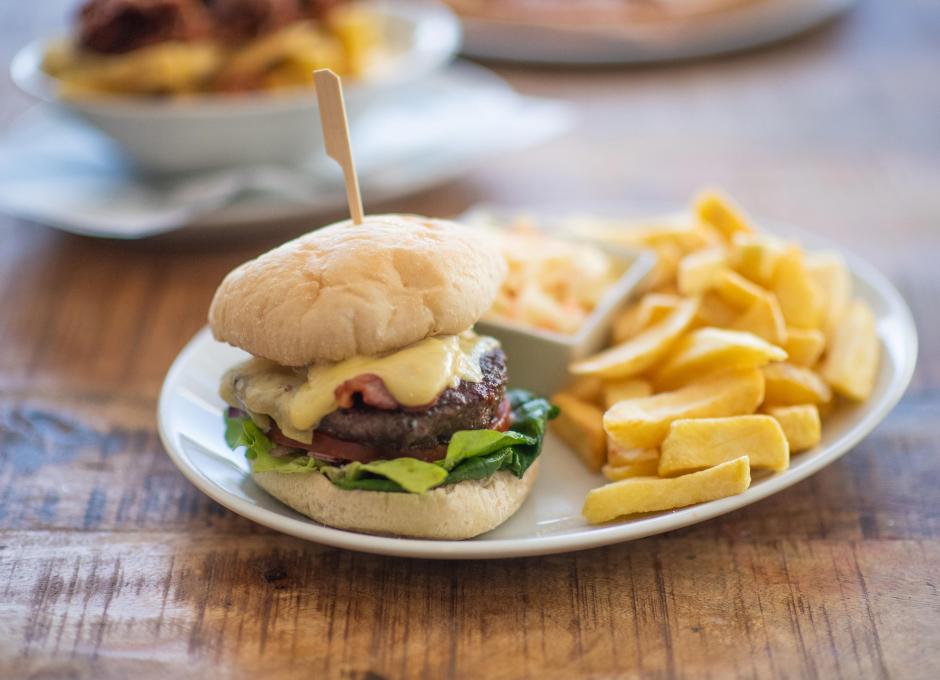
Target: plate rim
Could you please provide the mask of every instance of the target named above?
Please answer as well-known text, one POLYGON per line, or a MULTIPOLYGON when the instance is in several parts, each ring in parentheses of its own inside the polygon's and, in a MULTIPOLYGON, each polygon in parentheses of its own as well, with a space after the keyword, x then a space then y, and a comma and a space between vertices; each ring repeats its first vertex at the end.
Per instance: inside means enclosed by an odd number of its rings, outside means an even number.
POLYGON ((464 38, 460 53, 478 59, 490 59, 511 64, 566 65, 577 67, 604 65, 637 65, 678 62, 691 59, 720 56, 771 45, 800 35, 836 18, 858 4, 859 0, 805 0, 802 6, 790 7, 786 0, 761 0, 710 14, 678 20, 671 25, 667 22, 646 22, 633 26, 632 30, 620 31, 619 46, 614 50, 593 48, 569 50, 564 54, 544 48, 492 48, 493 43, 506 42, 506 37, 513 32, 535 32, 542 43, 550 43, 553 36, 571 37, 580 34, 583 40, 590 41, 592 36, 615 41, 619 32, 594 29, 573 30, 562 26, 536 25, 494 21, 470 17, 460 17, 464 25, 464 38), (735 26, 734 22, 751 24, 743 27, 735 26), (729 30, 733 33, 729 36, 720 33, 729 30), (703 33, 702 24, 708 29, 703 33))
MULTIPOLYGON (((376 536, 346 531, 283 515, 249 503, 226 491, 189 464, 173 440, 167 421, 171 391, 189 360, 211 336, 208 327, 203 327, 184 347, 173 361, 161 387, 157 408, 158 433, 165 449, 174 464, 193 485, 216 502, 237 514, 273 530, 327 546, 389 556, 440 559, 502 559, 571 552, 606 546, 679 529, 743 508, 804 480, 844 455, 875 429, 894 408, 906 392, 916 368, 919 340, 913 316, 903 296, 879 270, 862 258, 826 238, 787 225, 781 231, 825 248, 836 248, 845 259, 853 276, 874 290, 886 301, 891 318, 897 318, 903 330, 902 341, 906 346, 898 370, 891 375, 885 390, 872 408, 838 440, 800 467, 772 475, 740 494, 627 522, 619 522, 555 536, 535 536, 518 539, 498 539, 490 541, 444 541, 376 536)), ((784 223, 765 223, 773 234, 784 223)))

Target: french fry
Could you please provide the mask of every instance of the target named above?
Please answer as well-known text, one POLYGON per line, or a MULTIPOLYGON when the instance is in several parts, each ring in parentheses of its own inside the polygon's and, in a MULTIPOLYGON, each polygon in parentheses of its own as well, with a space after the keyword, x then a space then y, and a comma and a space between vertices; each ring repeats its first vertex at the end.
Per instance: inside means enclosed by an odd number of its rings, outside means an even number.
POLYGON ((672 295, 678 297, 679 295, 678 289, 674 282, 658 287, 656 292, 666 295, 672 295))
POLYGON ((630 463, 620 466, 614 466, 610 464, 606 464, 602 467, 601 472, 607 480, 612 482, 630 478, 656 476, 658 462, 654 460, 636 462, 630 463))
POLYGON ((712 226, 726 238, 730 240, 736 233, 753 231, 740 208, 733 203, 730 198, 715 190, 710 190, 699 193, 694 202, 694 209, 695 213, 701 221, 712 226))
POLYGON ((788 338, 788 332, 782 312, 775 296, 767 292, 760 300, 755 302, 743 313, 727 325, 730 329, 750 332, 774 344, 785 348, 788 338))
POLYGON ((730 259, 733 268, 743 276, 753 282, 766 288, 770 285, 778 258, 785 250, 785 243, 781 240, 765 234, 739 232, 733 235, 730 259))
POLYGON ((618 344, 624 342, 650 326, 660 321, 677 307, 682 300, 676 295, 652 292, 645 295, 638 301, 621 311, 613 322, 612 334, 613 343, 618 344))
POLYGON ((72 97, 87 96, 104 92, 143 95, 189 93, 203 88, 206 81, 213 78, 225 61, 225 52, 210 41, 199 44, 190 42, 165 41, 145 46, 104 59, 83 50, 76 50, 69 40, 52 46, 43 64, 45 70, 57 78, 61 95, 72 97))
POLYGON ((697 301, 692 299, 682 301, 676 309, 660 322, 648 328, 627 342, 612 347, 586 359, 573 363, 569 368, 570 372, 576 375, 595 375, 607 379, 617 379, 628 378, 639 374, 651 366, 668 351, 693 320, 697 306, 697 301))
POLYGON ((873 391, 879 365, 880 343, 877 334, 874 314, 864 301, 857 299, 850 304, 837 329, 821 369, 822 375, 838 394, 854 400, 866 400, 873 391))
POLYGON ((764 398, 764 377, 759 368, 726 373, 676 390, 647 397, 618 402, 605 413, 603 420, 605 430, 618 446, 626 449, 659 447, 665 437, 672 422, 683 418, 712 417, 752 414, 764 398))
POLYGON ((821 422, 818 408, 813 403, 793 406, 770 408, 766 412, 775 419, 781 426, 788 442, 791 453, 798 453, 812 448, 818 444, 821 438, 821 422))
POLYGON ((695 321, 695 325, 699 326, 726 327, 733 323, 740 315, 740 309, 728 303, 721 297, 713 291, 707 291, 700 299, 695 321))
POLYGON ((328 24, 337 37, 343 44, 347 56, 346 60, 352 74, 357 75, 363 74, 368 68, 375 44, 381 42, 381 28, 376 22, 376 18, 370 15, 367 8, 353 4, 338 8, 338 11, 331 12, 328 18, 328 24))
POLYGON ((719 246, 688 253, 679 261, 677 271, 677 284, 680 294, 686 296, 698 295, 709 289, 717 276, 727 269, 727 256, 725 250, 719 246))
POLYGON ((553 395, 552 400, 560 409, 560 413, 550 424, 551 429, 564 441, 579 454, 591 471, 599 471, 606 460, 606 446, 607 438, 602 427, 603 412, 598 407, 578 399, 572 395, 561 392, 553 395))
POLYGON ((608 440, 608 463, 602 467, 602 474, 611 481, 632 477, 656 475, 659 461, 659 451, 655 449, 644 449, 624 450, 617 446, 615 442, 608 440))
POLYGON ((726 271, 716 276, 713 291, 728 304, 744 311, 723 325, 733 329, 751 332, 777 345, 781 345, 786 341, 787 331, 783 312, 775 295, 736 272, 726 271))
POLYGON ((852 299, 852 278, 841 255, 831 252, 819 252, 806 255, 805 262, 807 269, 825 295, 825 303, 823 327, 828 342, 832 342, 834 336, 838 330, 838 326, 852 299))
POLYGON ((677 342, 672 352, 654 374, 653 383, 658 391, 674 389, 719 371, 758 368, 774 361, 784 361, 787 357, 786 352, 751 333, 707 327, 692 331, 677 342))
POLYGON ((610 408, 615 403, 622 400, 648 396, 652 394, 652 387, 650 383, 646 381, 637 379, 628 379, 624 380, 607 382, 603 383, 603 401, 606 408, 610 408))
POLYGON ((581 233, 613 243, 638 247, 657 249, 665 245, 678 247, 679 251, 684 254, 723 243, 724 239, 712 226, 702 224, 685 216, 672 216, 658 220, 624 224, 621 220, 613 224, 605 223, 598 227, 593 219, 588 224, 572 225, 581 233))
POLYGON ((765 468, 777 471, 786 470, 789 465, 789 444, 780 423, 769 415, 745 415, 732 417, 679 420, 672 423, 668 435, 662 445, 658 469, 659 476, 671 476, 711 467, 744 455, 748 456, 751 468, 765 468))
POLYGON ((787 337, 783 346, 789 357, 790 362, 801 366, 812 367, 817 363, 825 347, 826 338, 823 332, 817 329, 788 328, 787 337))
POLYGON ((671 286, 675 281, 676 271, 679 260, 686 254, 719 243, 722 239, 714 231, 684 217, 669 217, 658 221, 628 222, 621 220, 604 220, 596 218, 578 218, 567 221, 567 228, 572 231, 604 242, 651 249, 657 253, 657 262, 648 277, 647 289, 658 290, 671 286))
POLYGON ((561 392, 567 393, 582 401, 599 406, 603 404, 604 389, 605 387, 604 382, 598 376, 579 376, 572 379, 561 392))
POLYGON ((821 328, 825 312, 825 301, 824 292, 816 281, 809 273, 804 264, 802 251, 796 247, 791 247, 778 259, 772 280, 771 290, 776 295, 788 325, 803 328, 821 328))
POLYGON ((679 263, 683 255, 683 251, 679 245, 667 241, 653 247, 657 257, 657 260, 647 277, 649 290, 660 290, 675 283, 679 263))
POLYGON ((618 445, 612 439, 608 438, 608 445, 607 458, 608 462, 612 467, 637 466, 649 463, 654 462, 652 474, 656 474, 655 469, 658 465, 660 453, 658 449, 624 449, 618 445))
POLYGON ((832 393, 826 382, 814 371, 808 368, 788 363, 775 363, 766 366, 762 369, 765 380, 765 397, 764 402, 768 407, 807 404, 824 404, 830 402, 832 398, 832 393))
POLYGON ((768 291, 737 273, 733 271, 727 270, 716 276, 713 287, 714 291, 725 301, 741 310, 745 310, 756 304, 763 302, 767 297, 768 291))
POLYGON ((719 246, 723 248, 727 248, 727 241, 721 232, 711 224, 698 219, 693 226, 694 232, 694 236, 690 236, 687 240, 688 243, 694 243, 696 238, 700 241, 695 247, 688 249, 688 252, 719 246))
MULTIPOLYGON (((828 252, 805 253, 798 244, 754 231, 742 211, 718 192, 704 192, 695 199, 692 218, 675 218, 631 230, 611 223, 606 240, 654 249, 660 260, 646 287, 650 292, 617 316, 612 335, 619 344, 570 366, 572 373, 592 381, 571 386, 604 407, 602 426, 607 438, 602 473, 611 483, 590 492, 582 510, 591 523, 605 522, 623 515, 674 508, 743 491, 750 483, 750 469, 787 470, 791 455, 817 446, 822 438, 822 422, 838 405, 837 395, 862 401, 873 392, 881 351, 874 314, 861 300, 852 300, 852 277, 841 256, 828 252)), ((600 438, 596 433, 597 409, 570 428, 569 438, 591 439, 591 469, 598 469, 600 438)))
POLYGON ((593 524, 603 523, 625 515, 661 511, 692 505, 741 493, 749 487, 751 480, 749 462, 746 455, 705 470, 674 478, 639 477, 611 483, 591 490, 586 497, 582 512, 586 519, 593 524))

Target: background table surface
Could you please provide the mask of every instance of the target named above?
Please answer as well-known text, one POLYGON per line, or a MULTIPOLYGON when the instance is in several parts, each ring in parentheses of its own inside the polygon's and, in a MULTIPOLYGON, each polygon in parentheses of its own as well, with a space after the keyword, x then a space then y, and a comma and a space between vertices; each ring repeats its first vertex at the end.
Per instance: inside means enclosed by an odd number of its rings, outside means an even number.
MULTIPOLYGON (((458 563, 389 559, 330 549, 270 532, 221 508, 193 488, 171 464, 155 433, 155 403, 163 375, 179 349, 203 325, 209 298, 224 272, 274 241, 116 244, 71 236, 0 217, 0 677, 240 676, 386 678, 405 676, 511 677, 632 676, 669 677, 938 677, 940 633, 940 363, 937 304, 940 290, 940 6, 928 0, 868 1, 842 21, 775 49, 705 62, 627 70, 499 70, 522 91, 571 100, 581 116, 577 131, 554 144, 496 161, 444 189, 382 207, 444 215, 457 213, 478 200, 577 206, 656 200, 680 203, 704 183, 722 185, 756 214, 803 225, 849 244, 888 275, 905 294, 918 320, 922 352, 913 385, 893 414, 855 450, 808 481, 755 505, 682 531, 603 549, 544 558, 458 563)), ((0 4, 0 55, 5 63, 17 46, 62 24, 62 2, 6 2, 0 4)), ((6 82, 0 82, 0 126, 6 126, 30 104, 6 82)))

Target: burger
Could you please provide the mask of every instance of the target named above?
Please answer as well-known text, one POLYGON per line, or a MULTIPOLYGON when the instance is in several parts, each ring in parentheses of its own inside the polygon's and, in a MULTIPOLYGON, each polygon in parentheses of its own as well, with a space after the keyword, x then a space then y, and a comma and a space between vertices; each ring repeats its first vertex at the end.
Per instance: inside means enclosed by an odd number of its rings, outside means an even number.
POLYGON ((551 403, 523 390, 507 390, 507 359, 496 339, 476 334, 471 327, 490 308, 507 270, 500 251, 475 232, 448 221, 405 215, 368 216, 362 224, 339 223, 308 233, 238 267, 224 278, 211 303, 208 320, 215 338, 247 351, 253 357, 226 370, 219 391, 226 404, 225 437, 232 449, 244 447, 254 480, 271 495, 317 522, 337 528, 375 534, 440 539, 465 539, 490 531, 518 510, 533 485, 546 421, 556 414, 551 403))

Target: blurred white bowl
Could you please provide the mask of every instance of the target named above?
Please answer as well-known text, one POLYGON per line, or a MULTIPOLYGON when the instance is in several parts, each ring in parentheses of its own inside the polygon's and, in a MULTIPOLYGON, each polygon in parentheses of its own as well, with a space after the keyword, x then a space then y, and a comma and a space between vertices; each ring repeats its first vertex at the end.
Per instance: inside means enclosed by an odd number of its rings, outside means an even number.
MULTIPOLYGON (((115 140, 141 169, 151 172, 174 173, 252 164, 301 162, 323 149, 315 95, 311 89, 276 93, 262 92, 234 95, 201 95, 175 100, 113 95, 76 100, 59 97, 56 81, 41 69, 46 41, 36 41, 23 48, 12 60, 10 71, 13 82, 26 93, 77 114, 115 140)), ((425 76, 450 62, 460 45, 460 25, 453 12, 438 4, 413 0, 375 2, 374 11, 380 16, 385 50, 381 68, 369 76, 344 83, 347 113, 352 123, 371 101, 391 89, 425 76)))

